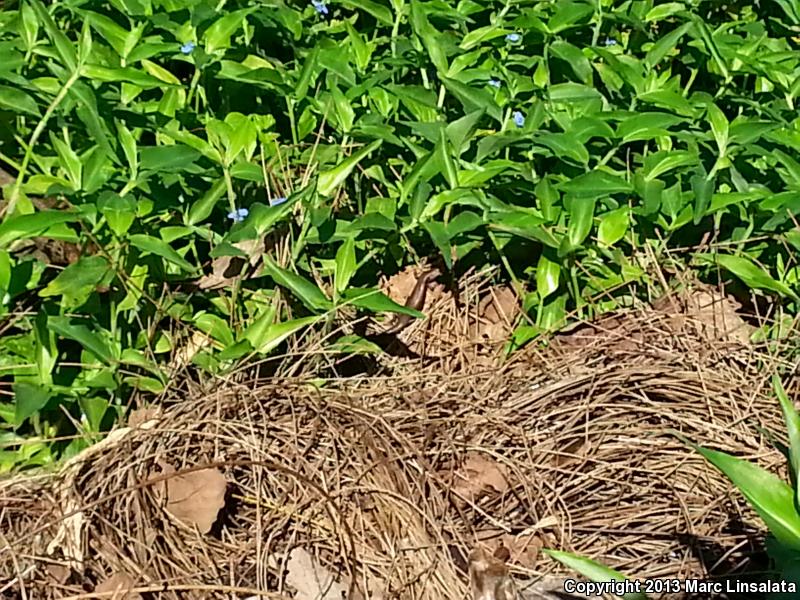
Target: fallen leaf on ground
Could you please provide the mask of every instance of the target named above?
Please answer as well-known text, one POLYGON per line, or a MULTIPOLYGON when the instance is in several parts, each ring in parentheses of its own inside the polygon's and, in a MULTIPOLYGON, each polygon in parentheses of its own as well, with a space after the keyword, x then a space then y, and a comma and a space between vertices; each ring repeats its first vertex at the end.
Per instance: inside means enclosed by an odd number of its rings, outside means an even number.
POLYGON ((525 532, 516 535, 510 534, 505 534, 502 539, 503 546, 509 549, 509 557, 508 562, 518 565, 526 569, 533 570, 537 562, 543 543, 540 537, 531 532, 525 532))
POLYGON ((212 338, 199 330, 195 330, 185 344, 178 349, 173 356, 169 367, 174 370, 178 370, 189 364, 194 357, 203 349, 214 346, 215 342, 212 338))
MULTIPOLYGON (((166 480, 167 494, 166 510, 178 520, 191 527, 196 526, 201 533, 208 533, 216 520, 219 512, 225 506, 225 495, 227 488, 227 483, 223 474, 217 468, 194 471, 173 476, 166 480)), ((166 463, 161 465, 163 473, 174 473, 175 469, 166 463)))
POLYGON ((136 583, 132 577, 125 573, 115 573, 96 586, 95 593, 103 593, 107 594, 101 597, 105 600, 142 600, 142 596, 138 593, 128 591, 136 587, 136 583), (116 592, 111 595, 110 592, 116 592))
POLYGON ((461 468, 455 474, 452 490, 458 495, 470 500, 473 502, 486 493, 493 491, 497 493, 504 493, 509 487, 505 468, 494 460, 480 453, 470 452, 461 468))
POLYGON ((51 564, 46 567, 47 574, 56 582, 62 586, 71 576, 71 570, 68 566, 59 564, 51 564))
POLYGON ((473 600, 514 600, 513 585, 505 561, 497 556, 504 557, 508 550, 501 546, 493 555, 483 548, 479 547, 474 549, 470 555, 469 562, 470 583, 472 588, 473 600))
POLYGON ((161 412, 156 406, 145 406, 133 410, 129 415, 128 420, 128 427, 137 427, 149 421, 159 418, 161 412))
POLYGON ((347 597, 349 590, 347 585, 337 581, 333 575, 323 566, 318 563, 308 552, 301 548, 296 548, 291 551, 287 564, 286 584, 295 589, 294 599, 299 600, 341 600, 347 597))
MULTIPOLYGON (((737 310, 742 306, 730 297, 724 296, 714 289, 708 286, 696 286, 682 297, 685 315, 700 332, 704 336, 713 340, 727 340, 748 344, 754 328, 743 320, 737 310)), ((680 317, 673 317, 672 322, 680 328, 680 317)))
POLYGON ((403 305, 413 290, 419 274, 413 266, 408 266, 403 270, 388 278, 381 287, 382 291, 393 300, 399 304, 403 305))
POLYGON ((211 290, 221 288, 229 285, 236 279, 242 275, 242 270, 247 262, 251 268, 256 266, 261 258, 261 251, 264 243, 263 239, 245 240, 231 244, 236 248, 247 255, 246 259, 239 256, 220 256, 212 260, 212 273, 203 276, 197 282, 199 289, 204 290, 211 290))
POLYGON ((512 289, 506 286, 497 286, 490 289, 480 303, 478 309, 479 320, 477 324, 476 332, 479 339, 491 341, 501 341, 507 339, 513 328, 514 322, 519 312, 519 304, 516 295, 512 289))

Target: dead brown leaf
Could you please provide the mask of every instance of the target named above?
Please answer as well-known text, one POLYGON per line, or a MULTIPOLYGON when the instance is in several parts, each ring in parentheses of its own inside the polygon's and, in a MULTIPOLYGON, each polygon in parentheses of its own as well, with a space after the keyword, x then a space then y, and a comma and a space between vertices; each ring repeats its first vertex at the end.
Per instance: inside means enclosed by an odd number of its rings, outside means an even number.
POLYGON ((95 587, 95 593, 103 593, 107 594, 101 597, 105 600, 142 600, 142 596, 136 592, 129 591, 137 586, 134 579, 126 573, 118 572, 106 579, 95 587))
POLYGON ((508 549, 509 555, 508 562, 518 565, 526 569, 533 570, 536 564, 543 545, 541 538, 532 532, 523 532, 517 535, 509 534, 504 534, 502 541, 503 547, 508 549))
POLYGON ((695 284, 692 289, 681 294, 678 299, 668 297, 657 302, 654 306, 667 314, 672 316, 669 321, 671 328, 678 332, 683 331, 686 325, 692 325, 705 337, 712 340, 725 340, 748 344, 754 328, 743 320, 738 311, 742 306, 729 296, 724 296, 715 289, 709 286, 695 284))
POLYGON ((397 303, 403 305, 412 292, 417 282, 419 273, 417 269, 412 266, 408 266, 403 270, 388 278, 382 286, 382 291, 397 303))
POLYGON ((127 423, 129 427, 137 427, 148 421, 156 419, 160 416, 161 412, 159 408, 155 406, 143 406, 132 411, 129 415, 127 423))
POLYGON ((470 452, 461 468, 455 474, 452 490, 456 494, 473 502, 487 493, 502 493, 508 490, 509 486, 505 467, 484 454, 476 452, 470 452))
POLYGON ((232 245, 247 255, 246 259, 239 256, 221 256, 212 260, 212 273, 201 277, 197 283, 200 290, 211 290, 225 287, 232 284, 234 280, 242 276, 244 267, 249 264, 250 268, 255 268, 261 260, 261 251, 264 247, 264 241, 263 236, 261 239, 236 242, 232 245))
POLYGON ((299 600, 340 600, 347 597, 349 590, 346 584, 336 581, 335 577, 323 566, 318 563, 308 552, 301 548, 295 548, 291 552, 286 566, 287 570, 286 583, 295 590, 294 599, 299 600))
POLYGON ((50 564, 46 567, 46 571, 49 577, 57 583, 63 585, 71 577, 71 569, 67 565, 57 564, 50 564))
MULTIPOLYGON (((469 559, 469 569, 473 600, 514 600, 513 583, 509 575, 508 568, 503 559, 492 555, 485 548, 477 547, 471 553, 469 559)), ((494 553, 503 556, 509 551, 502 546, 494 553)))
POLYGON ((520 311, 517 296, 509 286, 495 286, 489 290, 479 304, 478 309, 479 318, 476 329, 477 338, 492 342, 505 341, 512 330, 514 322, 520 311))
MULTIPOLYGON (((174 517, 190 527, 195 527, 204 534, 209 532, 217 518, 219 511, 225 506, 225 495, 227 488, 227 483, 223 474, 217 468, 194 471, 174 476, 166 480, 167 493, 166 504, 166 510, 174 517)), ((161 466, 163 473, 174 473, 175 469, 170 465, 162 462, 161 466)))

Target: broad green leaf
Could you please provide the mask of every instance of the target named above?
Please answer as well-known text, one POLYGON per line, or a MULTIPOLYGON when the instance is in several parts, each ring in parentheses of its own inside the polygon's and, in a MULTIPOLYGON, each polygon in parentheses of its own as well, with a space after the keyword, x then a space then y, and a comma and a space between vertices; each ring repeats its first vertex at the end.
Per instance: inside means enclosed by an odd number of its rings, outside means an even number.
POLYGON ((0 85, 0 108, 4 108, 12 111, 16 111, 28 114, 37 117, 41 117, 41 113, 34 98, 28 94, 20 90, 4 85, 0 85))
POLYGON ((112 364, 115 360, 113 351, 101 336, 79 321, 65 316, 49 316, 47 322, 49 328, 62 337, 78 342, 85 349, 107 364, 112 364))
POLYGON ((686 10, 686 6, 682 3, 678 2, 667 2, 653 7, 646 15, 644 19, 646 22, 653 21, 659 21, 671 16, 682 12, 686 10))
POLYGON ((357 263, 355 251, 355 239, 352 235, 344 241, 337 251, 335 261, 335 288, 337 293, 340 294, 346 289, 352 277, 356 271, 357 263))
POLYGON ((477 128, 478 123, 485 112, 482 110, 478 110, 469 113, 446 126, 445 131, 450 142, 453 146, 458 157, 465 151, 469 141, 473 136, 477 128))
POLYGON ((540 256, 536 269, 536 279, 537 293, 542 301, 559 288, 559 281, 561 269, 560 265, 556 262, 549 259, 544 252, 540 256))
POLYGON ((690 178, 691 184, 695 199, 693 217, 693 223, 697 226, 706 215, 707 210, 711 203, 712 196, 716 186, 716 177, 708 178, 702 169, 690 178))
POLYGON ((710 125, 717 144, 720 155, 725 155, 727 148, 729 129, 729 124, 727 119, 724 114, 714 103, 708 105, 706 117, 710 125))
POLYGON ((111 266, 103 256, 83 256, 76 262, 68 266, 39 293, 40 297, 63 296, 66 307, 71 308, 82 305, 109 272, 111 266))
POLYGON ((269 256, 264 256, 264 262, 265 274, 269 275, 277 284, 288 289, 307 307, 314 312, 326 311, 331 309, 333 305, 324 293, 316 284, 301 276, 286 269, 282 268, 269 256))
POLYGON ((173 172, 188 171, 197 166, 194 163, 203 156, 198 150, 187 145, 181 144, 172 144, 174 145, 152 146, 138 146, 141 170, 146 170, 164 172, 173 172))
POLYGON ((230 133, 227 140, 226 149, 226 160, 227 164, 231 164, 241 153, 245 160, 250 160, 255 150, 257 139, 257 130, 251 119, 240 113, 233 112, 227 115, 224 122, 230 127, 230 133))
POLYGON ((196 272, 198 268, 187 261, 174 249, 168 244, 162 240, 145 234, 136 234, 129 237, 129 242, 143 252, 153 254, 162 258, 188 272, 196 272))
POLYGON ((650 215, 656 212, 660 209, 665 183, 659 179, 648 179, 638 172, 634 176, 633 180, 636 191, 644 201, 642 209, 639 212, 645 215, 650 215))
POLYGON ((81 11, 89 23, 111 46, 121 57, 125 58, 130 50, 127 41, 129 32, 111 19, 101 14, 87 11, 81 11))
POLYGON ((441 77, 440 79, 450 93, 452 93, 462 104, 466 113, 483 110, 490 116, 501 123, 503 119, 502 111, 495 101, 493 95, 487 91, 474 88, 457 80, 446 77, 441 77))
POLYGON ((437 163, 437 167, 444 177, 451 189, 456 189, 459 185, 458 174, 455 163, 453 159, 447 137, 443 127, 439 132, 439 138, 434 158, 437 163))
POLYGON ((234 344, 234 337, 227 322, 216 315, 203 311, 195 315, 193 322, 198 329, 210 337, 226 346, 234 344))
POLYGON ((317 316, 311 316, 278 323, 272 324, 264 328, 259 338, 254 340, 249 340, 257 353, 267 354, 276 348, 289 337, 301 329, 306 327, 318 321, 321 318, 317 316))
POLYGON ((572 198, 569 204, 569 221, 567 231, 567 238, 571 249, 579 247, 589 234, 591 230, 594 213, 596 198, 592 197, 579 196, 572 198))
POLYGON ((750 462, 729 455, 725 453, 704 448, 687 442, 701 454, 733 483, 763 520, 769 530, 781 544, 800 551, 800 517, 795 507, 793 489, 775 475, 750 462))
POLYGON ((385 6, 372 0, 340 0, 340 4, 351 10, 361 10, 368 13, 383 24, 390 27, 395 23, 391 11, 385 6))
POLYGON ((338 122, 339 127, 343 133, 348 133, 352 130, 355 119, 355 112, 350 103, 338 86, 334 86, 331 90, 331 97, 334 109, 333 114, 335 118, 334 123, 338 122))
POLYGON ((347 290, 343 294, 343 298, 347 303, 370 311, 374 313, 390 312, 410 315, 419 318, 425 318, 424 314, 417 310, 406 307, 395 302, 377 289, 352 288, 347 290))
POLYGON ((644 61, 647 66, 652 69, 656 65, 670 52, 676 49, 682 38, 693 26, 691 22, 687 22, 658 39, 650 49, 647 54, 644 61))
POLYGON ((488 25, 468 32, 463 38, 459 47, 463 50, 467 51, 483 43, 499 37, 503 37, 512 32, 513 30, 501 28, 496 25, 488 25))
POLYGON ((446 55, 440 40, 441 34, 430 23, 425 12, 424 5, 418 0, 411 0, 411 16, 410 21, 415 34, 422 40, 422 43, 428 53, 432 63, 441 74, 448 73, 448 65, 446 55))
POLYGON ((589 160, 589 154, 586 148, 573 134, 565 133, 542 132, 537 134, 534 139, 536 144, 541 144, 553 151, 554 155, 558 157, 565 157, 570 158, 576 162, 583 165, 587 164, 589 160))
POLYGON ((42 234, 51 227, 60 224, 79 220, 77 215, 63 211, 50 210, 23 215, 13 215, 0 225, 0 249, 6 248, 15 241, 38 236, 42 234))
MULTIPOLYGON (((256 237, 264 234, 271 230, 276 223, 286 216, 290 214, 296 204, 305 202, 312 196, 315 189, 313 185, 309 185, 304 188, 297 191, 290 195, 286 201, 271 206, 267 206, 261 203, 255 203, 250 206, 250 212, 247 218, 246 223, 252 226, 256 233, 256 237)), ((247 228, 240 230, 243 235, 238 235, 232 232, 225 240, 232 242, 240 241, 246 239, 255 239, 254 237, 247 235, 247 228)))
POLYGON ((793 480, 795 484, 795 504, 800 498, 800 480, 797 478, 800 473, 800 417, 797 412, 792 401, 788 397, 779 376, 775 374, 772 379, 773 387, 775 393, 780 403, 787 429, 790 446, 790 463, 793 480))
POLYGON ((603 245, 611 246, 623 238, 630 224, 630 216, 628 207, 620 207, 601 216, 598 228, 598 242, 603 245))
POLYGON ((119 141, 126 158, 129 167, 131 180, 135 180, 138 174, 138 157, 136 140, 123 121, 117 121, 116 124, 119 136, 119 141))
POLYGON ((669 135, 668 128, 686 121, 683 117, 661 112, 641 112, 627 118, 620 123, 617 129, 617 135, 621 137, 623 142, 637 141, 654 139, 659 136, 664 136, 669 135))
POLYGON ((224 178, 219 178, 205 194, 191 205, 185 219, 185 223, 190 226, 196 225, 208 218, 217 202, 226 193, 226 183, 224 178))
POLYGON ((82 164, 80 159, 73 149, 63 140, 60 139, 51 133, 50 138, 59 158, 59 163, 66 174, 68 179, 72 183, 75 190, 79 190, 82 180, 82 164))
POLYGON ((38 412, 47 404, 51 397, 51 393, 46 387, 24 382, 18 382, 13 385, 14 395, 14 424, 18 429, 25 421, 38 412))
POLYGON ((795 292, 785 284, 776 280, 763 268, 759 266, 750 259, 743 256, 738 256, 727 254, 704 254, 697 257, 708 262, 715 262, 738 277, 749 287, 772 291, 795 300, 800 300, 795 292))
POLYGON ((425 221, 423 226, 440 252, 445 263, 448 269, 452 269, 452 254, 449 233, 446 226, 442 223, 437 221, 425 221))
POLYGON ((565 41, 557 40, 550 44, 550 51, 552 55, 562 60, 570 66, 573 71, 583 84, 592 85, 593 70, 590 62, 579 48, 565 41))
POLYGON ((649 180, 653 180, 666 173, 680 167, 696 164, 698 160, 697 155, 688 151, 660 151, 652 154, 647 157, 644 162, 644 168, 645 178, 649 180))
POLYGON ((136 217, 137 204, 134 198, 128 195, 122 197, 115 193, 111 192, 104 192, 98 201, 98 208, 105 218, 115 235, 119 237, 123 236, 129 229, 136 217))
POLYGON ((109 403, 106 399, 98 397, 81 397, 78 401, 82 412, 86 419, 89 431, 96 432, 100 432, 102 420, 109 407, 109 403))
POLYGON ((295 86, 294 97, 297 102, 305 98, 314 73, 318 67, 318 63, 320 52, 319 45, 310 52, 306 58, 299 78, 295 86))
POLYGON ((246 8, 232 12, 218 19, 207 29, 203 35, 203 40, 205 44, 205 49, 207 53, 212 54, 220 50, 230 47, 230 38, 246 21, 247 18, 256 8, 246 8))
POLYGON ((595 9, 589 4, 574 2, 569 0, 558 2, 556 12, 547 23, 547 30, 551 33, 556 33, 576 26, 585 18, 592 14, 595 9))
POLYGON ((29 51, 33 48, 37 40, 39 29, 39 23, 32 7, 29 2, 22 2, 19 4, 20 24, 20 28, 19 33, 25 44, 25 49, 29 51))
POLYGON ((142 71, 129 67, 111 68, 95 64, 84 64, 81 68, 81 75, 93 80, 103 82, 123 82, 132 84, 141 88, 148 89, 161 88, 172 85, 164 82, 142 71))
POLYGON ((181 83, 177 77, 165 68, 151 61, 145 59, 141 61, 142 67, 152 76, 168 84, 179 86, 181 83))
POLYGON ((577 177, 561 185, 561 189, 574 195, 591 196, 597 198, 616 193, 632 192, 632 185, 620 177, 611 174, 604 171, 595 170, 577 177))
POLYGON ((318 192, 323 196, 331 196, 344 182, 359 162, 382 144, 382 140, 376 140, 371 143, 343 161, 335 167, 320 173, 317 186, 318 192))
MULTIPOLYGON (((589 579, 595 582, 599 582, 616 581, 623 582, 630 579, 619 572, 590 559, 571 553, 549 549, 542 549, 543 553, 555 559, 589 579)), ((648 600, 648 597, 643 593, 630 592, 621 597, 625 600, 648 600)))
POLYGON ((48 36, 52 41, 64 67, 70 72, 75 72, 78 62, 75 46, 61 30, 61 28, 55 23, 42 2, 39 0, 31 0, 30 3, 36 13, 39 22, 44 28, 48 36))

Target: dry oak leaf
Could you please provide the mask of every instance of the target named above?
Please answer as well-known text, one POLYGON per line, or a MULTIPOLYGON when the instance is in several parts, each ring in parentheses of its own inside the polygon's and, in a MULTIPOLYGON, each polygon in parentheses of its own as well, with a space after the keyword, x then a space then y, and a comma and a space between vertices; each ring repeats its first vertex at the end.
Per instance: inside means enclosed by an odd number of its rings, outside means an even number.
POLYGON ((253 269, 257 266, 261 258, 261 252, 264 246, 263 235, 261 239, 251 240, 245 240, 230 244, 248 256, 245 258, 238 256, 223 255, 212 260, 212 273, 203 276, 197 282, 198 288, 202 290, 210 290, 222 288, 230 285, 241 276, 246 263, 253 269))
POLYGON ((349 591, 348 586, 341 582, 336 581, 334 575, 316 561, 308 552, 301 548, 296 548, 291 551, 286 567, 287 571, 286 583, 296 590, 294 596, 295 600, 340 600, 347 597, 349 591))
POLYGON ((513 324, 520 311, 517 296, 509 286, 495 286, 489 290, 479 304, 478 308, 479 320, 476 333, 478 338, 494 342, 506 340, 513 328, 513 324))
MULTIPOLYGON (((209 532, 217 518, 219 511, 224 507, 227 483, 223 474, 217 468, 210 468, 172 476, 166 480, 167 492, 166 510, 174 517, 190 527, 196 526, 199 531, 204 534, 209 532)), ((162 464, 162 469, 165 473, 175 473, 174 468, 166 464, 162 464)))
POLYGON ((103 593, 104 595, 98 597, 107 600, 142 600, 142 596, 136 592, 129 591, 137 586, 132 577, 125 573, 119 573, 114 574, 96 586, 94 592, 98 594, 103 593))
POLYGON ((469 557, 469 569, 473 600, 514 600, 513 583, 509 575, 509 570, 502 558, 506 556, 507 550, 501 546, 493 555, 482 547, 474 548, 469 557))
POLYGON ((497 493, 502 493, 508 490, 509 486, 505 467, 481 453, 470 452, 461 468, 455 474, 452 490, 458 495, 470 500, 474 501, 486 493, 493 491, 497 493))

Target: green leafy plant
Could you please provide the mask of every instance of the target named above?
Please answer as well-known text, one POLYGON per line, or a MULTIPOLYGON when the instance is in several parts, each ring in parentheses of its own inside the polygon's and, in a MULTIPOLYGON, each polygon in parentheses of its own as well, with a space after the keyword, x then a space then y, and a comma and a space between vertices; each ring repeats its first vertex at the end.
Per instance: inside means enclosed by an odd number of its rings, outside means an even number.
MULTIPOLYGON (((406 310, 378 292, 378 280, 420 257, 439 257, 456 275, 473 267, 499 266, 519 295, 525 312, 509 345, 511 350, 563 325, 571 317, 589 317, 617 307, 660 283, 658 264, 687 260, 703 278, 730 278, 730 289, 743 297, 767 297, 797 311, 799 235, 794 224, 800 180, 796 104, 800 71, 796 11, 788 1, 723 5, 699 0, 682 3, 588 1, 496 3, 488 0, 450 4, 426 0, 316 2, 176 0, 14 0, 0 8, 0 162, 4 202, 0 227, 0 362, 10 395, 0 403, 0 469, 43 464, 79 450, 119 419, 135 394, 160 394, 183 367, 223 375, 239 363, 285 350, 291 338, 314 329, 328 351, 373 347, 367 339, 329 336, 338 317, 406 310)), ((767 339, 783 335, 780 323, 761 332, 767 339)))
POLYGON ((764 522, 771 535, 767 547, 779 570, 781 579, 800 584, 800 511, 798 507, 798 473, 800 453, 800 417, 787 395, 779 377, 775 375, 773 379, 773 388, 781 406, 788 432, 789 447, 779 446, 789 462, 790 484, 757 465, 725 453, 704 448, 684 440, 696 450, 733 483, 764 522))
MULTIPOLYGON (((572 553, 547 549, 543 549, 543 553, 557 560, 567 567, 576 571, 591 581, 598 583, 618 582, 622 584, 627 581, 632 581, 621 573, 588 558, 572 553)), ((625 600, 647 600, 648 596, 643 592, 638 592, 634 591, 625 593, 620 596, 625 600)))

